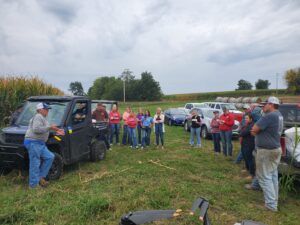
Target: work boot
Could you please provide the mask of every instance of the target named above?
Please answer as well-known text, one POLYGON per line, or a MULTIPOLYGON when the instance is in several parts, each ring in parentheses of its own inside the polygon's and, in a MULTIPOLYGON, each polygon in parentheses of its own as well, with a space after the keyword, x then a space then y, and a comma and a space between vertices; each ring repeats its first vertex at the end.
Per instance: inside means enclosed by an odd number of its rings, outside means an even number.
POLYGON ((47 187, 49 184, 49 182, 44 179, 46 178, 41 178, 39 182, 39 185, 42 187, 47 187))

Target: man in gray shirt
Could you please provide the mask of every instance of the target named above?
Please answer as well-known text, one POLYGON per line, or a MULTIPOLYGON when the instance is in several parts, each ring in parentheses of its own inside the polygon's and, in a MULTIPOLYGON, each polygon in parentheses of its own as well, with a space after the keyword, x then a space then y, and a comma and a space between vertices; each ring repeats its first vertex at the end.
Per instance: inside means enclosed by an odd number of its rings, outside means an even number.
POLYGON ((30 188, 34 188, 38 186, 47 187, 48 183, 45 179, 52 165, 54 158, 54 154, 47 149, 46 143, 48 139, 50 130, 54 131, 59 135, 64 135, 64 130, 59 128, 55 125, 50 125, 46 119, 50 106, 44 103, 40 103, 36 105, 37 112, 29 122, 28 130, 26 131, 24 143, 25 146, 28 151, 29 159, 29 184, 30 188))
POLYGON ((267 102, 262 102, 265 115, 260 118, 253 127, 251 134, 255 136, 255 144, 257 149, 256 160, 256 175, 264 194, 265 204, 266 208, 272 211, 277 211, 278 201, 278 166, 280 161, 282 150, 281 151, 280 138, 283 127, 283 118, 281 114, 278 110, 279 102, 278 98, 272 96, 267 99, 267 102))

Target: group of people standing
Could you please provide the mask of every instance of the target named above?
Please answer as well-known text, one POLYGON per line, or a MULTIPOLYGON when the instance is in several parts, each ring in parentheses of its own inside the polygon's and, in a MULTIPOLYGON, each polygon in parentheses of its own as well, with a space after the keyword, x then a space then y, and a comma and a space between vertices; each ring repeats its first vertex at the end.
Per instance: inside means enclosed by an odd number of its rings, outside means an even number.
MULTIPOLYGON (((278 211, 278 194, 279 190, 278 183, 278 167, 282 153, 280 139, 283 129, 283 118, 281 114, 278 110, 279 102, 278 98, 271 96, 265 102, 261 102, 253 107, 251 108, 245 108, 239 133, 241 148, 239 156, 237 158, 241 157, 245 162, 245 166, 252 180, 252 184, 246 184, 244 188, 264 192, 265 206, 268 210, 274 211, 278 211)), ((227 156, 227 152, 232 157, 232 145, 231 143, 232 127, 234 119, 227 109, 223 109, 224 113, 220 117, 218 111, 214 112, 214 117, 211 122, 214 150, 216 153, 220 153, 220 138, 222 142, 224 156, 227 156)))
POLYGON ((164 149, 164 116, 162 113, 161 108, 157 108, 156 113, 152 118, 149 110, 143 111, 140 107, 137 114, 135 114, 131 107, 127 106, 122 116, 118 109, 117 105, 113 105, 111 112, 108 114, 105 109, 103 105, 99 103, 96 108, 91 117, 97 121, 107 122, 109 129, 109 133, 106 137, 102 136, 100 137, 107 143, 107 147, 109 150, 114 143, 120 146, 120 137, 121 121, 123 121, 123 128, 122 145, 128 145, 132 148, 137 149, 139 148, 144 149, 150 145, 151 130, 154 126, 154 130, 156 138, 156 142, 157 148, 160 144, 162 149, 164 149), (98 115, 103 115, 103 117, 97 116, 98 115))

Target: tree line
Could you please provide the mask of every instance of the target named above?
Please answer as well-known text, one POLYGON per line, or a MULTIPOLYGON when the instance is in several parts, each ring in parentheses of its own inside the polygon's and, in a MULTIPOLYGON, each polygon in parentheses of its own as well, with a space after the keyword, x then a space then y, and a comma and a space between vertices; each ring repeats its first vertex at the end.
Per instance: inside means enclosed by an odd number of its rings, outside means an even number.
POLYGON ((70 83, 69 90, 75 95, 86 95, 93 99, 111 99, 121 101, 124 97, 124 87, 125 89, 125 97, 126 101, 160 101, 163 95, 160 85, 158 81, 154 80, 153 76, 150 72, 144 71, 146 72, 141 73, 141 78, 137 79, 130 70, 124 70, 121 76, 117 77, 113 76, 104 76, 96 78, 91 87, 89 88, 87 93, 85 93, 83 88, 81 82, 76 81, 70 83))

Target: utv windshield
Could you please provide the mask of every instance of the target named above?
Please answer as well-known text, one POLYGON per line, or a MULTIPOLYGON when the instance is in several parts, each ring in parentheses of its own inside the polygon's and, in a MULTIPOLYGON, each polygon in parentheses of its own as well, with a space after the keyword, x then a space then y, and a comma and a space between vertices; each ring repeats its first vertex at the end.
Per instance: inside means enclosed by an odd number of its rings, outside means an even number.
MULTIPOLYGON (((51 107, 48 114, 47 119, 50 124, 61 125, 62 125, 62 120, 65 113, 67 107, 66 107, 69 102, 47 102, 51 107)), ((30 120, 36 113, 36 105, 41 102, 36 102, 28 101, 25 105, 23 111, 18 119, 16 123, 16 125, 23 126, 28 126, 30 120)))

